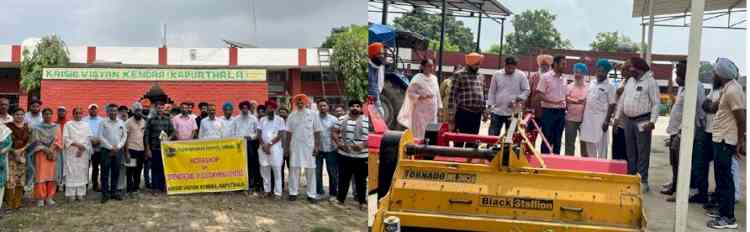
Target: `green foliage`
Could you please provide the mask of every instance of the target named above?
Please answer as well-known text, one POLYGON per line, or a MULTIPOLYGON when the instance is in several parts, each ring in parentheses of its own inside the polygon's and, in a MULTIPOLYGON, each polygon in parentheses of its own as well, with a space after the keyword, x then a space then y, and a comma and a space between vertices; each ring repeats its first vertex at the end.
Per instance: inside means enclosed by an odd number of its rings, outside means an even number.
POLYGON ((561 35, 553 25, 556 16, 547 10, 528 10, 513 16, 512 23, 515 31, 510 33, 506 36, 507 40, 507 53, 514 55, 526 55, 531 54, 538 49, 562 49, 571 48, 572 46, 569 40, 563 39, 561 35))
POLYGON ((367 94, 368 79, 367 78, 367 68, 368 64, 367 49, 368 35, 367 26, 353 25, 345 30, 328 37, 334 37, 333 45, 332 64, 333 68, 343 80, 345 85, 345 93, 348 98, 364 100, 367 94))
POLYGON ((369 28, 365 25, 352 25, 348 26, 343 26, 331 29, 331 33, 322 44, 320 48, 333 48, 337 39, 341 34, 346 32, 350 30, 350 29, 356 31, 356 33, 367 33, 368 29, 369 28))
POLYGON ((594 40, 590 45, 592 50, 596 51, 615 52, 632 52, 636 53, 640 51, 641 47, 642 46, 638 46, 638 43, 632 42, 630 38, 629 38, 624 35, 616 31, 614 32, 602 32, 597 34, 594 40))
MULTIPOLYGON (((497 44, 492 44, 487 52, 488 53, 498 55, 496 54, 500 54, 500 50, 501 48, 499 43, 495 43, 497 44)), ((504 45, 503 48, 504 51, 503 52, 504 55, 507 55, 508 48, 507 45, 504 45)))
POLYGON ((34 52, 30 55, 28 50, 25 50, 23 54, 24 58, 21 64, 21 75, 22 77, 20 83, 21 87, 28 92, 39 90, 43 72, 43 68, 54 67, 63 67, 69 65, 69 53, 65 44, 60 38, 54 35, 43 37, 41 40, 36 46, 34 52))
MULTIPOLYGON (((444 44, 443 51, 446 52, 459 52, 460 48, 456 45, 445 39, 444 44)), ((429 49, 435 51, 439 51, 439 39, 431 39, 429 42, 429 49)))
MULTIPOLYGON (((439 42, 441 27, 440 14, 429 14, 420 8, 415 8, 413 11, 395 19, 394 24, 395 28, 413 32, 420 34, 424 36, 431 41, 430 48, 433 48, 433 41, 439 42)), ((475 47, 474 35, 468 27, 454 17, 450 16, 446 16, 445 44, 450 44, 453 50, 455 45, 458 49, 457 51, 466 52, 474 51, 475 47)), ((435 46, 434 50, 437 50, 438 46, 435 46)))

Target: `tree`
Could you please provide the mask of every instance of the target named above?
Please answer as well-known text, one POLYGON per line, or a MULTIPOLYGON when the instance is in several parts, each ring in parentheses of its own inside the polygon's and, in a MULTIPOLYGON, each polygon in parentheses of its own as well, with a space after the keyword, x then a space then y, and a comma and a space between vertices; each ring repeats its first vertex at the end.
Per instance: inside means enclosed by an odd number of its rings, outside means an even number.
POLYGON ((638 46, 638 43, 632 42, 630 38, 616 31, 614 32, 601 32, 597 34, 594 40, 590 45, 593 51, 616 52, 632 52, 636 53, 640 51, 640 46, 638 46))
POLYGON ((331 29, 331 34, 328 35, 325 41, 321 44, 321 48, 333 48, 337 40, 337 39, 341 34, 346 32, 350 30, 350 29, 356 31, 355 33, 367 33, 368 31, 368 27, 364 25, 352 25, 348 26, 343 26, 331 29))
POLYGON ((42 80, 43 68, 56 67, 63 67, 69 65, 69 53, 65 44, 60 38, 54 35, 42 37, 40 42, 35 47, 33 54, 26 50, 23 53, 24 59, 21 64, 21 74, 22 78, 20 82, 21 87, 27 92, 31 93, 39 89, 42 80))
POLYGON ((513 55, 527 55, 531 54, 537 49, 563 49, 572 47, 570 40, 562 39, 561 35, 553 25, 556 16, 547 10, 527 10, 518 15, 514 15, 512 21, 514 32, 507 34, 507 52, 513 55))
MULTIPOLYGON (((445 40, 444 43, 443 51, 448 52, 458 52, 461 50, 460 49, 457 45, 453 44, 449 41, 445 40)), ((429 42, 429 49, 434 51, 438 51, 439 49, 439 39, 431 39, 429 42)))
POLYGON ((367 67, 368 63, 367 50, 368 35, 367 26, 353 25, 345 30, 328 37, 334 37, 333 42, 332 66, 337 75, 343 78, 345 86, 345 95, 351 99, 358 99, 363 100, 367 94, 368 79, 367 78, 367 67))
MULTIPOLYGON (((494 44, 492 44, 487 52, 488 53, 498 55, 496 54, 500 54, 500 44, 498 43, 494 44)), ((503 50, 503 54, 506 55, 508 49, 507 45, 504 45, 503 50)))
MULTIPOLYGON (((395 19, 394 21, 394 25, 396 29, 418 33, 424 36, 431 41, 436 41, 439 45, 441 26, 441 16, 427 13, 422 8, 416 7, 413 11, 395 19)), ((474 35, 468 27, 464 25, 462 21, 456 20, 456 18, 448 15, 445 19, 446 26, 445 35, 445 44, 455 45, 458 49, 458 51, 465 52, 474 51, 475 47, 474 35)), ((437 47, 433 50, 438 50, 437 47)))

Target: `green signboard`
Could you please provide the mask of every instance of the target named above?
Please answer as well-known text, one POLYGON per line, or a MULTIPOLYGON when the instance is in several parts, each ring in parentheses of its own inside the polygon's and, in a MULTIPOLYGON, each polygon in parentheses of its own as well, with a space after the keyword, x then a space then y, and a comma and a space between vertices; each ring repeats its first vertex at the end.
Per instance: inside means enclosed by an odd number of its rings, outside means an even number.
POLYGON ((52 80, 119 80, 142 81, 266 81, 266 70, 262 69, 144 69, 122 68, 45 68, 43 71, 43 79, 52 80))

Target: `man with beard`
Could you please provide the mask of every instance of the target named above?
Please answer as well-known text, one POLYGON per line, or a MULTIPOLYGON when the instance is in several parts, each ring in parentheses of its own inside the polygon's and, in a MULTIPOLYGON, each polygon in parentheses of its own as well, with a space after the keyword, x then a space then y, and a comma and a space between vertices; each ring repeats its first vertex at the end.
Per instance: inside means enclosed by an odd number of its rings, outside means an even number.
MULTIPOLYGON (((199 105, 200 115, 197 116, 195 120, 198 127, 199 132, 200 130, 202 118, 203 119, 207 117, 208 117, 208 103, 206 102, 200 102, 199 105)), ((197 139, 198 137, 196 134, 195 138, 197 139)))
POLYGON ((289 186, 289 200, 294 201, 297 197, 300 179, 303 169, 307 184, 306 191, 307 199, 312 203, 316 202, 318 197, 317 192, 315 174, 316 163, 315 158, 318 154, 320 146, 320 135, 322 126, 319 118, 316 112, 307 107, 310 103, 309 98, 303 94, 299 94, 294 97, 292 101, 295 107, 293 111, 289 116, 287 122, 287 127, 290 152, 289 167, 290 165, 289 186))
MULTIPOLYGON (((140 187, 141 171, 143 170, 145 161, 144 150, 144 137, 145 121, 143 111, 143 107, 139 102, 135 102, 132 107, 133 113, 133 117, 130 118, 125 122, 127 134, 125 149, 130 159, 129 163, 133 163, 132 159, 135 161, 135 165, 130 165, 127 167, 126 174, 127 192, 132 193, 138 191, 140 187)), ((143 175, 148 176, 148 172, 143 175)))
POLYGON ((384 85, 385 70, 384 59, 384 44, 377 42, 368 45, 368 56, 369 60, 368 71, 368 97, 374 100, 376 110, 378 111, 380 115, 383 115, 383 111, 382 106, 380 100, 380 93, 382 92, 384 85))
POLYGON ((226 138, 233 137, 232 131, 231 128, 233 122, 235 118, 233 116, 233 106, 231 102, 226 102, 222 107, 224 116, 219 119, 219 120, 222 125, 221 126, 221 138, 226 138))
POLYGON ((31 101, 31 104, 29 110, 30 111, 25 114, 25 121, 31 128, 35 127, 43 122, 42 114, 40 110, 41 110, 42 103, 38 98, 34 97, 33 97, 31 101))
POLYGON ((337 158, 338 164, 338 178, 339 182, 337 194, 337 199, 339 204, 343 205, 349 190, 349 184, 353 175, 356 184, 355 191, 355 195, 359 204, 360 211, 366 209, 365 193, 367 173, 367 138, 369 131, 369 121, 367 117, 362 115, 362 105, 361 101, 355 99, 349 101, 349 107, 350 111, 348 115, 342 117, 336 124, 333 129, 333 140, 338 148, 338 154, 337 158))
POLYGON ((164 105, 159 101, 154 104, 157 111, 157 114, 153 117, 147 120, 144 133, 145 157, 151 160, 152 188, 162 192, 166 192, 166 185, 164 173, 164 168, 162 160, 161 144, 162 140, 161 135, 163 133, 167 135, 168 139, 175 139, 175 129, 165 109, 164 105))
POLYGON ((196 137, 198 128, 197 124, 194 119, 189 115, 191 115, 191 111, 190 107, 188 103, 181 103, 181 114, 176 116, 172 118, 172 124, 174 125, 176 132, 177 140, 188 140, 192 139, 196 137))
POLYGON ((554 56, 552 66, 553 70, 542 75, 542 77, 536 89, 538 95, 541 100, 542 113, 540 121, 542 132, 545 138, 549 141, 552 151, 550 151, 548 146, 543 145, 541 149, 541 154, 547 154, 551 152, 554 154, 560 154, 562 138, 562 134, 564 129, 566 114, 566 106, 567 78, 563 76, 566 65, 565 56, 554 56))
MULTIPOLYGON (((56 182, 58 186, 57 192, 63 192, 65 187, 64 176, 64 158, 65 154, 61 150, 59 157, 56 161, 56 182)), ((64 127, 67 121, 67 114, 65 106, 59 106, 57 110, 57 118, 56 122, 59 126, 60 131, 61 129, 60 135, 63 135, 64 131, 64 127)))
POLYGON ((216 106, 213 104, 209 104, 207 107, 207 115, 208 117, 201 120, 201 124, 198 137, 200 139, 217 139, 221 138, 222 134, 222 124, 219 119, 217 119, 215 115, 216 111, 216 106))
MULTIPOLYGON (((470 53, 465 56, 466 69, 454 74, 451 93, 448 101, 449 127, 453 130, 460 133, 475 134, 479 134, 480 123, 486 104, 484 96, 484 78, 478 73, 480 65, 483 59, 483 55, 476 53, 470 53)), ((460 143, 455 146, 462 147, 464 143, 460 143)), ((466 144, 472 148, 475 144, 466 144)))
POLYGON ((333 143, 332 138, 331 131, 333 127, 337 122, 337 118, 329 114, 329 106, 327 100, 323 98, 318 100, 317 106, 319 114, 318 116, 322 126, 320 136, 320 148, 319 155, 316 156, 316 181, 317 193, 320 197, 325 193, 323 187, 323 163, 325 160, 325 166, 328 174, 329 182, 328 194, 330 203, 334 201, 337 194, 337 185, 338 187, 337 175, 336 148, 333 143))
MULTIPOLYGON (((669 152, 670 164, 672 168, 673 175, 672 182, 677 184, 680 153, 686 155, 692 155, 691 181, 690 188, 698 188, 698 194, 689 198, 689 202, 694 203, 706 203, 708 198, 708 161, 705 161, 705 152, 703 152, 705 131, 705 124, 706 114, 701 107, 706 98, 704 89, 701 83, 697 84, 697 94, 696 103, 694 140, 693 147, 688 154, 680 150, 681 133, 685 90, 685 80, 687 61, 682 59, 675 67, 676 81, 679 87, 677 97, 670 113, 670 117, 667 132, 670 136, 669 152)), ((662 190, 661 193, 667 195, 673 195, 676 191, 676 185, 672 185, 671 188, 662 190)), ((676 196, 667 198, 668 203, 676 201, 676 196)))
POLYGON ((93 147, 93 154, 91 155, 91 159, 92 171, 91 178, 93 189, 96 191, 100 191, 99 181, 99 177, 101 164, 101 150, 99 146, 99 138, 94 135, 98 135, 99 126, 103 120, 102 118, 98 116, 98 105, 94 104, 90 104, 88 108, 89 112, 88 116, 84 117, 82 121, 87 122, 91 131, 91 143, 93 147))
POLYGON ((251 103, 247 101, 242 101, 239 106, 241 113, 233 122, 232 127, 232 136, 245 138, 247 145, 248 178, 249 191, 247 191, 253 195, 257 195, 261 190, 262 186, 262 180, 260 177, 260 167, 258 161, 258 156, 257 152, 258 148, 257 132, 258 126, 258 119, 251 112, 252 107, 251 103))
POLYGON ((735 207, 735 186, 732 174, 732 161, 733 157, 745 156, 746 149, 746 96, 741 86, 737 81, 739 74, 737 66, 730 60, 726 58, 718 58, 714 66, 714 85, 721 87, 719 100, 711 103, 711 109, 716 110, 712 124, 715 178, 716 182, 716 190, 718 197, 718 207, 707 210, 707 216, 715 218, 707 223, 708 228, 719 229, 733 229, 738 227, 734 213, 735 207))
POLYGON ((609 61, 605 59, 599 59, 596 64, 595 74, 597 79, 589 84, 583 114, 583 121, 581 125, 581 131, 580 140, 585 144, 587 153, 581 153, 586 157, 594 157, 600 159, 607 159, 607 152, 609 123, 616 104, 615 88, 608 82, 607 75, 612 68, 612 66, 609 61))
POLYGON ((267 106, 267 115, 260 119, 258 130, 260 137, 259 141, 260 147, 258 150, 258 155, 265 196, 268 197, 274 196, 277 200, 282 197, 282 190, 283 176, 281 172, 283 159, 283 150, 281 145, 286 129, 285 121, 281 117, 277 117, 274 113, 276 106, 274 102, 267 101, 265 105, 267 106))

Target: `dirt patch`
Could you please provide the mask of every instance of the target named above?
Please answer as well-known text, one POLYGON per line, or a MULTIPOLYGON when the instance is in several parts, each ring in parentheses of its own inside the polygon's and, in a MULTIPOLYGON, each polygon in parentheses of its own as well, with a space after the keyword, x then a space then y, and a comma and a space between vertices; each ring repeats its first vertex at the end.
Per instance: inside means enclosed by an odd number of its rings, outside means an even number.
POLYGON ((210 231, 366 231, 367 213, 358 209, 353 199, 349 199, 346 205, 341 207, 323 200, 313 205, 304 200, 298 200, 294 202, 251 196, 237 192, 170 196, 146 193, 119 201, 110 201, 105 204, 99 202, 98 194, 89 193, 87 200, 80 202, 66 202, 58 193, 58 205, 52 208, 38 208, 31 202, 25 202, 22 209, 6 212, 0 221, 0 231, 210 231))

